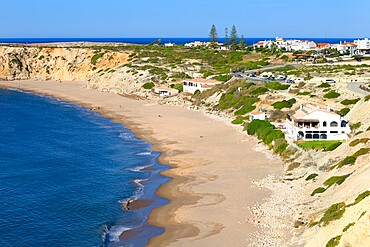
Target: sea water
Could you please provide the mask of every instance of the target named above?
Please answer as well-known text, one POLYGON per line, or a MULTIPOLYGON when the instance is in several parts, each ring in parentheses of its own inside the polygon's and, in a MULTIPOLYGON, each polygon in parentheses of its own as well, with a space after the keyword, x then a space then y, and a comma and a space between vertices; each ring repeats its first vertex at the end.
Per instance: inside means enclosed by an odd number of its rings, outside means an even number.
POLYGON ((134 134, 120 124, 114 122, 78 105, 49 97, 13 90, 0 90, 0 246, 144 246, 150 237, 160 234, 163 229, 147 225, 146 220, 150 211, 155 207, 165 204, 167 201, 154 195, 157 186, 169 180, 158 173, 167 167, 157 163, 158 154, 152 152, 150 144, 135 138, 134 134), (124 200, 137 198, 152 200, 151 206, 126 212, 121 205, 124 200), (133 236, 123 241, 119 241, 119 235, 126 229, 138 229, 138 237, 133 236), (151 167, 142 171, 146 167, 151 167))

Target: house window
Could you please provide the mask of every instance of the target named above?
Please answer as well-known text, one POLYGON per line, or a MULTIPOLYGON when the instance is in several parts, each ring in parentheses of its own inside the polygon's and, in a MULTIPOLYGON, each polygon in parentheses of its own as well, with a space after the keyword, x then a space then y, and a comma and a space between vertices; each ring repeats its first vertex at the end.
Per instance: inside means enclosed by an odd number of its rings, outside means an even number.
POLYGON ((342 120, 341 123, 341 127, 346 127, 347 123, 345 120, 342 120))
POLYGON ((320 139, 327 139, 327 134, 321 134, 320 137, 320 139))
POLYGON ((339 132, 337 131, 330 131, 331 134, 337 134, 339 132))
POLYGON ((313 139, 319 139, 319 134, 313 134, 313 139))
POLYGON ((330 123, 330 127, 338 127, 338 123, 334 121, 330 123))
POLYGON ((312 134, 306 134, 305 138, 308 139, 312 139, 312 134))
POLYGON ((184 81, 183 84, 184 85, 186 86, 187 84, 188 83, 184 81))
POLYGON ((327 127, 327 122, 325 120, 323 123, 323 127, 327 127))

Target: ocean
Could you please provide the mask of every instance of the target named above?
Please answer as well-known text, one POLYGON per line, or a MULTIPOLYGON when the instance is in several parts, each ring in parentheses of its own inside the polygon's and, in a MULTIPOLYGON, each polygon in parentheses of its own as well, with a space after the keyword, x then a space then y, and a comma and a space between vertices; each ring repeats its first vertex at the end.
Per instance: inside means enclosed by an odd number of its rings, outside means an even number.
MULTIPOLYGON (((112 42, 125 43, 144 44, 148 44, 156 40, 161 39, 162 44, 170 42, 177 44, 184 44, 190 42, 196 41, 200 41, 204 42, 209 41, 209 38, 170 38, 166 37, 164 38, 156 37, 151 38, 0 38, 0 43, 10 43, 27 44, 40 43, 63 42, 112 42)), ((287 38, 283 37, 286 39, 290 39, 311 40, 318 43, 329 43, 333 44, 340 43, 340 41, 352 41, 359 38, 287 38)), ((264 40, 273 40, 276 38, 274 37, 267 38, 265 37, 260 38, 245 38, 245 44, 251 45, 259 41, 264 40)), ((224 39, 223 38, 219 38, 218 41, 223 43, 224 39)))
POLYGON ((151 145, 136 138, 133 133, 122 125, 102 117, 97 113, 78 105, 46 96, 14 90, 0 89, 0 241, 0 246, 114 246, 144 246, 148 239, 163 232, 162 228, 149 226, 146 222, 149 213, 153 208, 166 204, 166 200, 155 195, 158 186, 170 180, 158 173, 169 167, 157 163, 158 153, 151 152, 151 145), (140 209, 127 211, 123 209, 122 202, 137 198, 151 201, 150 205, 140 209), (126 229, 137 229, 136 233, 121 242, 118 237, 126 229))

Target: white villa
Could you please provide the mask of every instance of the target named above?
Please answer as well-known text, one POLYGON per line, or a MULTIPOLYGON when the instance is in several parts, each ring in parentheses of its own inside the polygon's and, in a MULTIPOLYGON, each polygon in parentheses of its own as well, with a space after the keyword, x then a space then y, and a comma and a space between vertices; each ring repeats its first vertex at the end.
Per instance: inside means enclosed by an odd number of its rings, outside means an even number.
POLYGON ((256 110, 249 113, 249 119, 250 121, 255 120, 265 120, 270 117, 270 114, 269 114, 265 111, 261 109, 257 110, 256 110))
POLYGON ((168 96, 172 96, 177 94, 180 92, 176 89, 164 87, 153 87, 152 90, 153 93, 159 95, 161 97, 168 96))
POLYGON ((335 113, 330 110, 330 107, 327 107, 327 109, 323 109, 317 106, 308 104, 304 105, 301 105, 300 109, 292 116, 288 116, 286 120, 286 137, 295 141, 300 140, 312 141, 313 140, 346 140, 348 137, 348 135, 351 131, 347 121, 342 116, 335 113))
POLYGON ((275 37, 277 38, 273 41, 274 40, 268 40, 260 41, 252 45, 256 48, 260 48, 265 47, 270 48, 274 46, 275 45, 278 49, 282 48, 286 50, 287 51, 298 51, 300 50, 305 51, 314 50, 318 49, 316 43, 310 40, 284 40, 284 39, 280 37, 275 37))
POLYGON ((366 38, 362 40, 359 39, 354 41, 354 45, 355 43, 357 46, 357 53, 360 55, 369 54, 370 52, 370 40, 367 38, 366 38))
POLYGON ((214 87, 215 85, 222 84, 222 82, 217 80, 209 79, 198 78, 194 79, 187 79, 183 80, 183 91, 185 92, 192 93, 192 94, 197 90, 199 90, 201 92, 214 87))

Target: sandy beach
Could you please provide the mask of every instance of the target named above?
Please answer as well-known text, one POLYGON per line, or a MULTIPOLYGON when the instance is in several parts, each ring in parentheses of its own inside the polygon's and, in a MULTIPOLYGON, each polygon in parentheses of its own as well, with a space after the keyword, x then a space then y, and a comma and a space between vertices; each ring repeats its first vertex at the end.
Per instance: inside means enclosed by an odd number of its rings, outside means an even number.
POLYGON ((207 116, 202 112, 169 105, 158 105, 155 99, 145 100, 131 99, 115 94, 86 89, 83 82, 21 81, 3 82, 0 86, 17 88, 50 95, 65 100, 75 102, 100 112, 104 116, 111 118, 115 121, 121 122, 135 133, 136 137, 152 144, 153 151, 157 151, 161 153, 159 161, 170 166, 163 174, 173 179, 159 188, 157 194, 163 197, 169 199, 169 203, 152 211, 148 220, 149 224, 164 227, 165 233, 150 240, 148 246, 247 246, 251 244, 258 228, 251 220, 252 216, 251 209, 257 202, 261 202, 268 197, 269 192, 253 185, 254 181, 260 180, 268 176, 281 174, 283 169, 282 162, 272 156, 268 152, 256 150, 257 142, 254 138, 244 135, 241 130, 231 126, 222 121, 218 121, 207 116))

